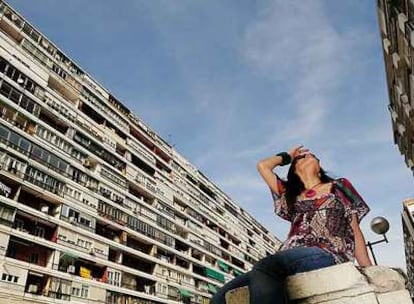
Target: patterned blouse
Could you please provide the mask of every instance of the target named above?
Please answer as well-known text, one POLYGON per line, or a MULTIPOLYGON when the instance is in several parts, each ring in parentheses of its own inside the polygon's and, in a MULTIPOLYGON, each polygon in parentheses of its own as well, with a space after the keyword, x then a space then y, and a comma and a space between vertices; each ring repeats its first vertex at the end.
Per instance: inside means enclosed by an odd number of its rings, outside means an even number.
POLYGON ((353 213, 357 215, 358 223, 368 213, 370 209, 349 181, 344 178, 337 179, 333 181, 331 191, 318 197, 309 199, 297 199, 294 205, 293 211, 289 212, 285 199, 283 182, 276 176, 281 195, 271 192, 274 200, 275 213, 284 219, 292 223, 288 237, 279 250, 283 250, 296 247, 306 247, 317 246, 331 253, 338 264, 349 261, 354 261, 354 254, 355 244, 353 231, 350 225, 353 213))

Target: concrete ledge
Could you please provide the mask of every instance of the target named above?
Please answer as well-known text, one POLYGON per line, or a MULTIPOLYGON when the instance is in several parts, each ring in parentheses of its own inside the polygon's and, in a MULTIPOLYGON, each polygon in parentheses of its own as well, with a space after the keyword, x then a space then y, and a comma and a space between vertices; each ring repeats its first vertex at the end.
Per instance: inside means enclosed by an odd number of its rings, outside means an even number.
POLYGON ((361 288, 365 287, 369 289, 369 285, 366 279, 351 262, 337 265, 304 273, 301 273, 287 278, 287 289, 288 295, 291 300, 302 299, 324 294, 356 288, 361 288))
POLYGON ((289 297, 292 303, 309 304, 384 304, 412 304, 411 298, 405 287, 406 280, 403 274, 391 268, 383 266, 373 266, 361 269, 356 268, 353 263, 346 263, 304 273, 301 273, 287 278, 287 289, 289 297))
POLYGON ((373 288, 368 285, 361 287, 353 288, 340 291, 336 291, 323 294, 319 295, 312 296, 304 299, 300 299, 300 304, 309 304, 328 303, 332 303, 330 302, 337 303, 334 301, 339 301, 338 303, 342 303, 341 300, 345 301, 344 303, 349 303, 347 302, 354 303, 351 301, 358 301, 354 299, 364 298, 363 296, 371 294, 375 294, 373 288))
MULTIPOLYGON (((317 303, 324 304, 374 304, 378 304, 377 299, 375 293, 371 292, 371 293, 360 295, 353 297, 344 297, 339 299, 323 301, 317 303)), ((297 303, 306 303, 308 302, 304 302, 300 302, 297 303)), ((397 302, 393 303, 397 304, 397 302)))
POLYGON ((375 292, 380 293, 388 292, 405 289, 405 278, 397 271, 391 268, 383 266, 374 266, 370 267, 361 269, 361 274, 365 275, 370 285, 374 287, 375 292))
POLYGON ((377 294, 378 303, 381 304, 412 304, 412 302, 408 291, 406 290, 398 290, 400 291, 396 291, 387 293, 377 294))
MULTIPOLYGON (((402 272, 397 271, 391 268, 382 266, 373 266, 359 270, 353 263, 345 263, 288 277, 286 281, 288 295, 291 303, 300 304, 412 304, 409 293, 405 288, 406 280, 402 272)), ((249 291, 248 286, 232 290, 226 293, 226 304, 249 304, 249 291)), ((253 304, 261 304, 259 303, 250 303, 253 304)))

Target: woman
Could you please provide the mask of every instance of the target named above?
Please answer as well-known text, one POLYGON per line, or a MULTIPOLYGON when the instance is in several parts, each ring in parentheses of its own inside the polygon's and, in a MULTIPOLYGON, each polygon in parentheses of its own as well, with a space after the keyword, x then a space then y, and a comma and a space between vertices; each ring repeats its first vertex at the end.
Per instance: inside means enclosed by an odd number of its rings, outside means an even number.
POLYGON ((287 302, 284 286, 284 280, 287 276, 321 268, 344 262, 357 260, 359 266, 364 267, 372 265, 366 249, 364 238, 359 226, 361 219, 369 212, 369 208, 347 179, 331 179, 320 166, 319 159, 301 145, 290 150, 265 159, 259 162, 257 167, 260 174, 270 188, 274 201, 275 213, 284 219, 291 222, 291 228, 287 239, 276 254, 267 256, 254 265, 252 270, 230 281, 215 294, 211 302, 213 304, 226 304, 226 295, 231 298, 232 294, 226 292, 241 287, 249 287, 243 289, 250 299, 250 304, 283 304, 287 302), (282 180, 272 171, 275 167, 290 164, 286 182, 282 180))

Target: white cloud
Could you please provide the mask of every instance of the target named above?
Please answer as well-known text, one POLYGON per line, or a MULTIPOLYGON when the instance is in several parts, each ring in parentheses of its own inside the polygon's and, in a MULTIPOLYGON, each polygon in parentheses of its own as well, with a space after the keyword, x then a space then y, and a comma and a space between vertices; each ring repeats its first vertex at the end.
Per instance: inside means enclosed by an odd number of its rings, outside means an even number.
MULTIPOLYGON (((292 113, 277 113, 277 118, 285 120, 285 129, 278 133, 287 141, 299 140, 302 142, 311 140, 314 135, 319 133, 326 125, 325 118, 333 114, 331 109, 335 101, 340 85, 348 71, 351 61, 351 55, 363 36, 362 33, 354 34, 360 30, 338 32, 330 22, 321 1, 292 1, 274 0, 271 6, 265 8, 257 21, 252 24, 246 33, 244 49, 242 53, 247 63, 264 77, 275 79, 275 85, 287 87, 291 93, 287 100, 287 111, 292 113)), ((268 140, 275 141, 275 137, 268 140)))

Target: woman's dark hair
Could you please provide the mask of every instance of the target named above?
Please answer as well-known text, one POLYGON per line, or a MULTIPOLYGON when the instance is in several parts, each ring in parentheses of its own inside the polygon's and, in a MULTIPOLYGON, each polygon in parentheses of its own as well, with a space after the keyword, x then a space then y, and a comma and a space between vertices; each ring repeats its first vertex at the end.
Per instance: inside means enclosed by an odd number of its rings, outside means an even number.
MULTIPOLYGON (((298 158, 295 158, 292 162, 288 171, 287 177, 287 181, 285 181, 284 185, 286 190, 285 195, 288 208, 289 212, 294 211, 294 206, 297 196, 299 196, 301 192, 305 190, 305 187, 299 176, 295 173, 295 168, 298 158)), ((321 167, 319 173, 321 182, 325 183, 333 181, 334 179, 328 175, 321 167)))

